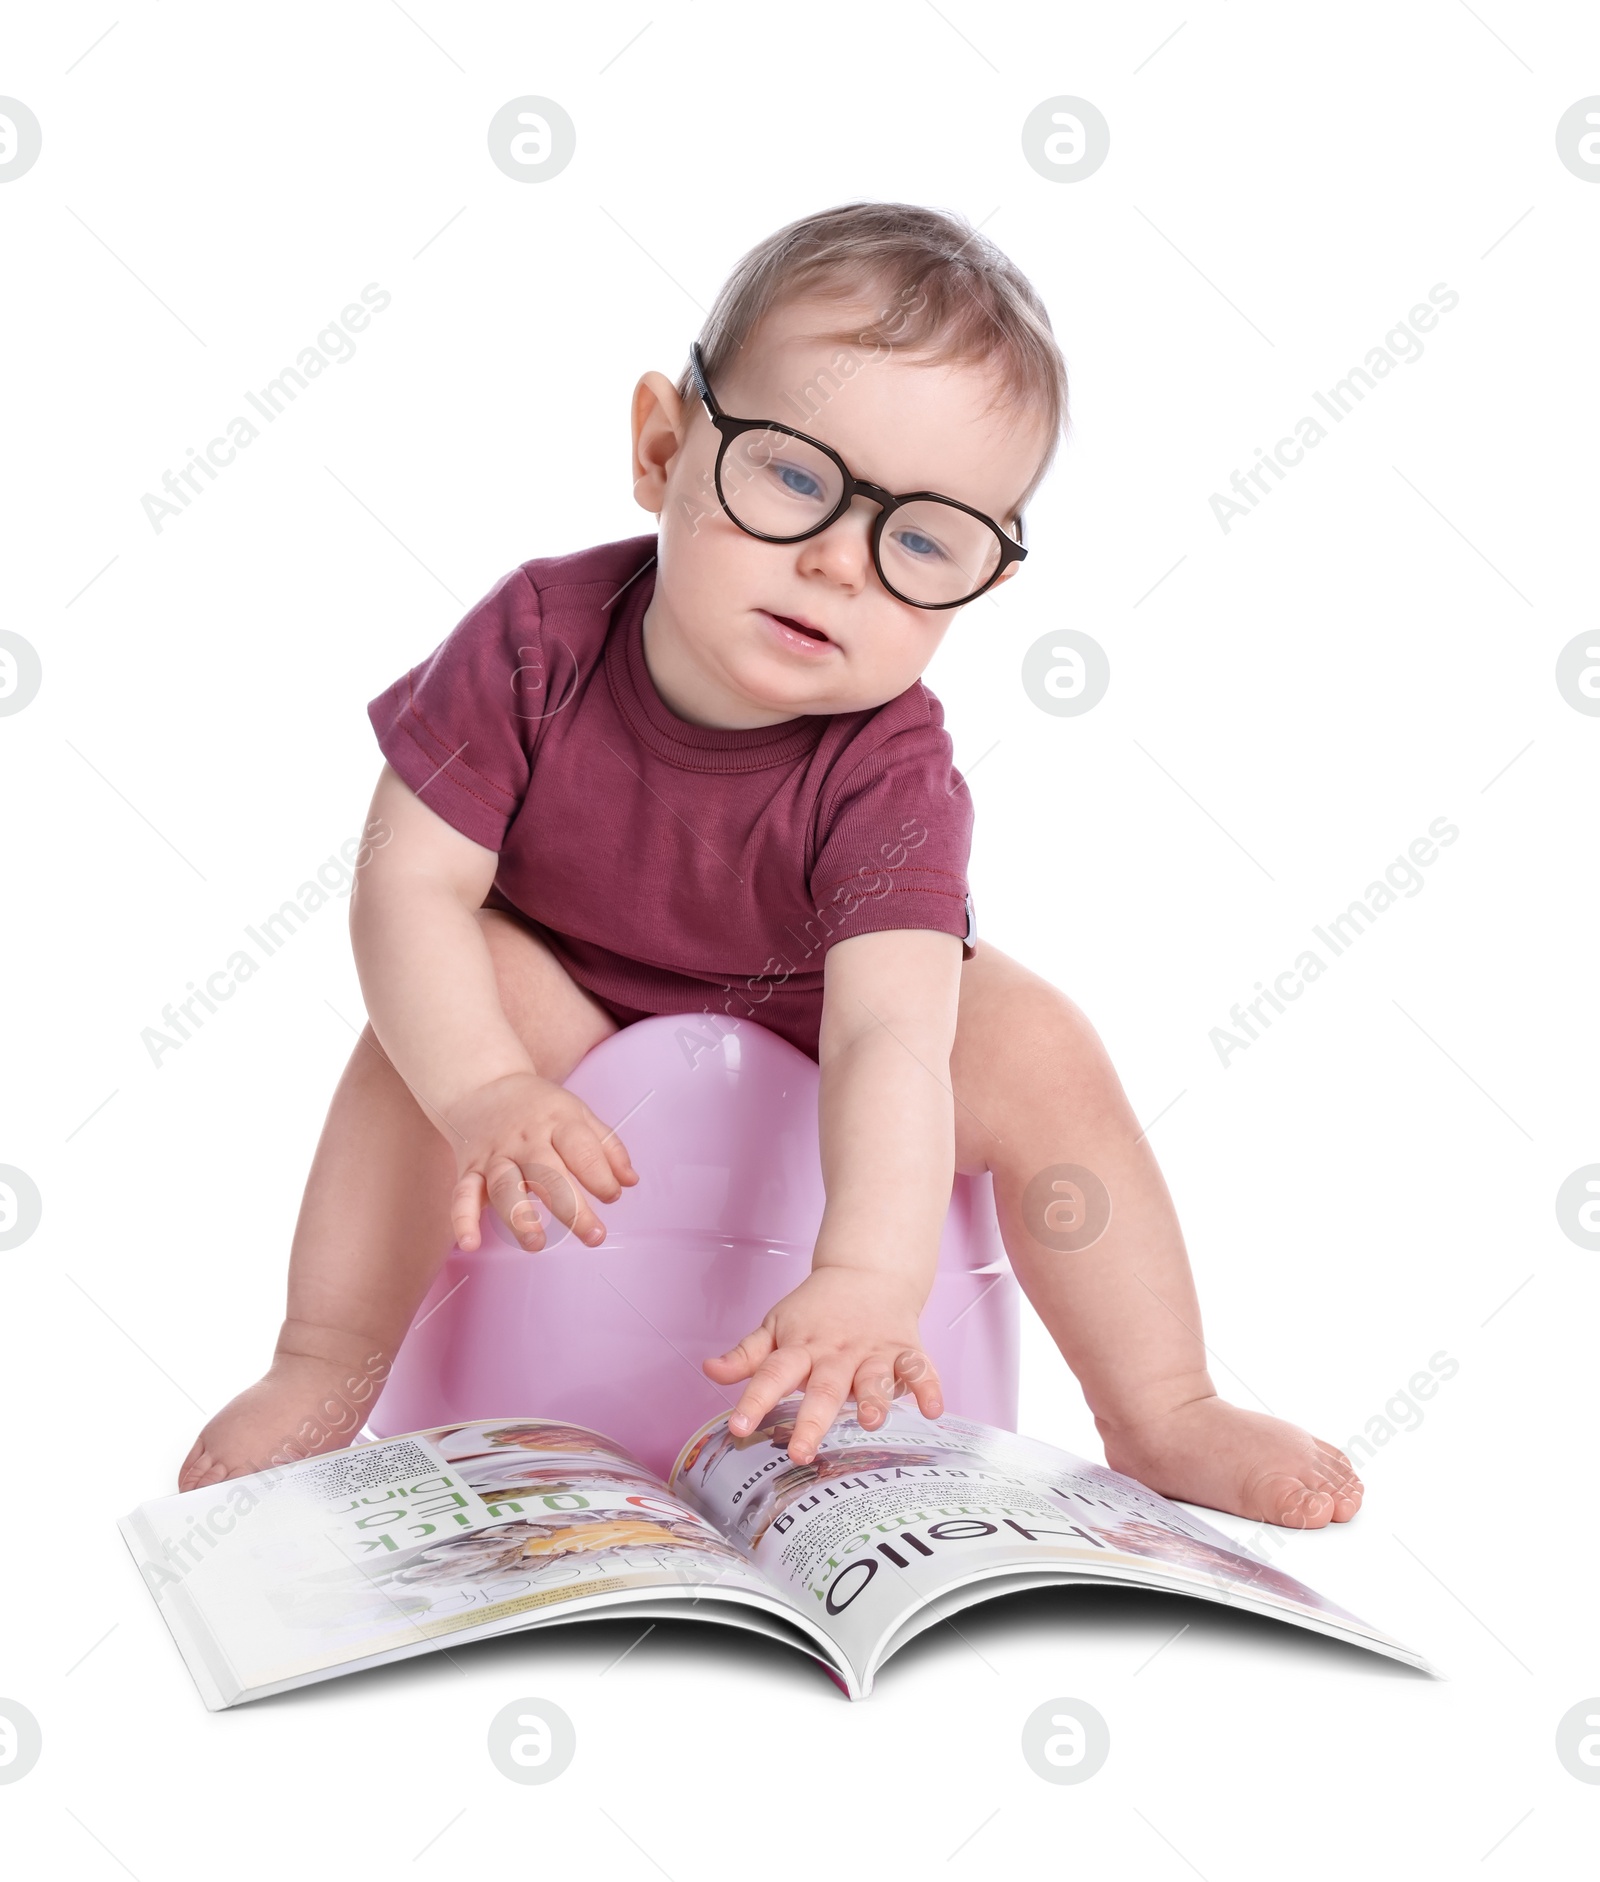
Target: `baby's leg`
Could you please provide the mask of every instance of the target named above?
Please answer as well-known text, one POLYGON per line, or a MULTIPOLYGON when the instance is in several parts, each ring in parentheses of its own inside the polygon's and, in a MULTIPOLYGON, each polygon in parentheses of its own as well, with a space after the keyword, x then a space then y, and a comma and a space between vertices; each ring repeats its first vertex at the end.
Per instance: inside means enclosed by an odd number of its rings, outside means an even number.
MULTIPOLYGON (((179 1486, 183 1491, 346 1444, 359 1429, 452 1239, 447 1211, 456 1165, 444 1136, 415 1100, 367 1026, 336 1090, 310 1172, 292 1245, 286 1316, 269 1372, 221 1410, 204 1428, 181 1469, 179 1486)), ((495 967, 501 1003, 542 1075, 561 1083, 590 1049, 618 1028, 607 1011, 573 982, 539 938, 506 915, 486 909, 479 916, 495 967)))
POLYGON ((1098 1038, 1071 1000, 987 942, 964 968, 951 1072, 955 1100, 957 1169, 969 1172, 992 1169, 999 1225, 1013 1271, 1084 1389, 1110 1465, 1165 1495, 1289 1527, 1317 1527, 1355 1515, 1363 1489, 1343 1453, 1282 1420, 1221 1401, 1208 1374, 1197 1298, 1179 1225, 1163 1178, 1098 1038), (1091 1245, 1072 1248, 1076 1223, 1081 1242, 1098 1226, 1094 1185, 1053 1184, 1047 1172, 1062 1164, 1093 1171, 1110 1203, 1109 1221, 1091 1245))

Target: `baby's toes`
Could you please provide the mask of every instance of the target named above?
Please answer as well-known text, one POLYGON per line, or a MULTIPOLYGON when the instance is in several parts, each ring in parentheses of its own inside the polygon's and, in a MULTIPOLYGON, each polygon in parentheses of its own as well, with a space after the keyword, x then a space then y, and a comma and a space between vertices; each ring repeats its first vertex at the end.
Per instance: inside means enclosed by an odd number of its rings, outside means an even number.
POLYGON ((1328 1491, 1334 1498, 1333 1521, 1348 1521, 1359 1509, 1364 1497, 1364 1486, 1345 1454, 1334 1447, 1318 1441, 1320 1469, 1308 1475, 1308 1481, 1328 1491))
POLYGON ((1317 1439, 1314 1443, 1322 1467, 1338 1482, 1347 1482, 1360 1489, 1360 1481, 1347 1455, 1339 1449, 1323 1440, 1317 1439))
POLYGON ((220 1460, 213 1457, 201 1442, 197 1441, 185 1461, 179 1473, 178 1486, 181 1493, 207 1486, 226 1475, 226 1467, 220 1460))
POLYGON ((1329 1491, 1288 1472, 1266 1473, 1258 1479, 1253 1487, 1253 1500, 1259 1505, 1259 1518, 1285 1527, 1306 1529, 1322 1527, 1333 1519, 1336 1498, 1329 1491))
POLYGON ((1308 1486, 1313 1492, 1321 1491, 1331 1499, 1329 1520, 1337 1523, 1349 1521, 1360 1508, 1363 1491, 1359 1481, 1352 1479, 1348 1482, 1328 1479, 1314 1472, 1307 1472, 1308 1486))

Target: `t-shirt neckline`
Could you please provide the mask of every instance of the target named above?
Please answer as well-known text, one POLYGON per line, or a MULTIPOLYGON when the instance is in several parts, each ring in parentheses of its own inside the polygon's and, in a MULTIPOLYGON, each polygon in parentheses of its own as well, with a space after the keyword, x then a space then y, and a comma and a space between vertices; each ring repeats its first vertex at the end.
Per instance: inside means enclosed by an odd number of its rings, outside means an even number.
POLYGON ((791 761, 815 748, 829 715, 804 715, 766 727, 720 728, 697 725, 680 717, 662 699, 649 673, 643 645, 643 619, 655 587, 656 559, 653 554, 627 586, 608 633, 605 656, 608 682, 618 708, 641 743, 654 754, 685 770, 744 772, 791 761))

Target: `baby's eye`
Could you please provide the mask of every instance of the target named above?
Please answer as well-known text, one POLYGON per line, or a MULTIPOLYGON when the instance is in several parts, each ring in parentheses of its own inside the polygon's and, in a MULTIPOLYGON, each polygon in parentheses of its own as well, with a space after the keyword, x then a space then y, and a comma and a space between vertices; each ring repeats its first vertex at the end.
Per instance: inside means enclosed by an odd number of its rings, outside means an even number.
POLYGON ((819 497, 822 493, 821 481, 814 475, 800 466, 791 464, 779 464, 774 467, 786 491, 797 496, 807 499, 819 497))
POLYGON ((941 545, 919 531, 908 529, 896 533, 895 538, 898 545, 913 557, 927 560, 946 559, 941 545))

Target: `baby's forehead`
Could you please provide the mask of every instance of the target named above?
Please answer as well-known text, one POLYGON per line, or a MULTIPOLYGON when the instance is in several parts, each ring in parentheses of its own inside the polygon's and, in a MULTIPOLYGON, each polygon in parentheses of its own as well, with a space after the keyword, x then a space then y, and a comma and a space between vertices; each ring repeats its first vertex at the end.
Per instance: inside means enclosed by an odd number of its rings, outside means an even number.
POLYGON ((1047 443, 1043 425, 1018 407, 997 361, 943 356, 937 344, 898 348, 873 327, 879 310, 797 301, 768 313, 711 388, 722 406, 736 417, 766 417, 817 437, 838 451, 856 475, 897 492, 928 487, 997 514, 1021 496, 1041 461, 1047 443))

